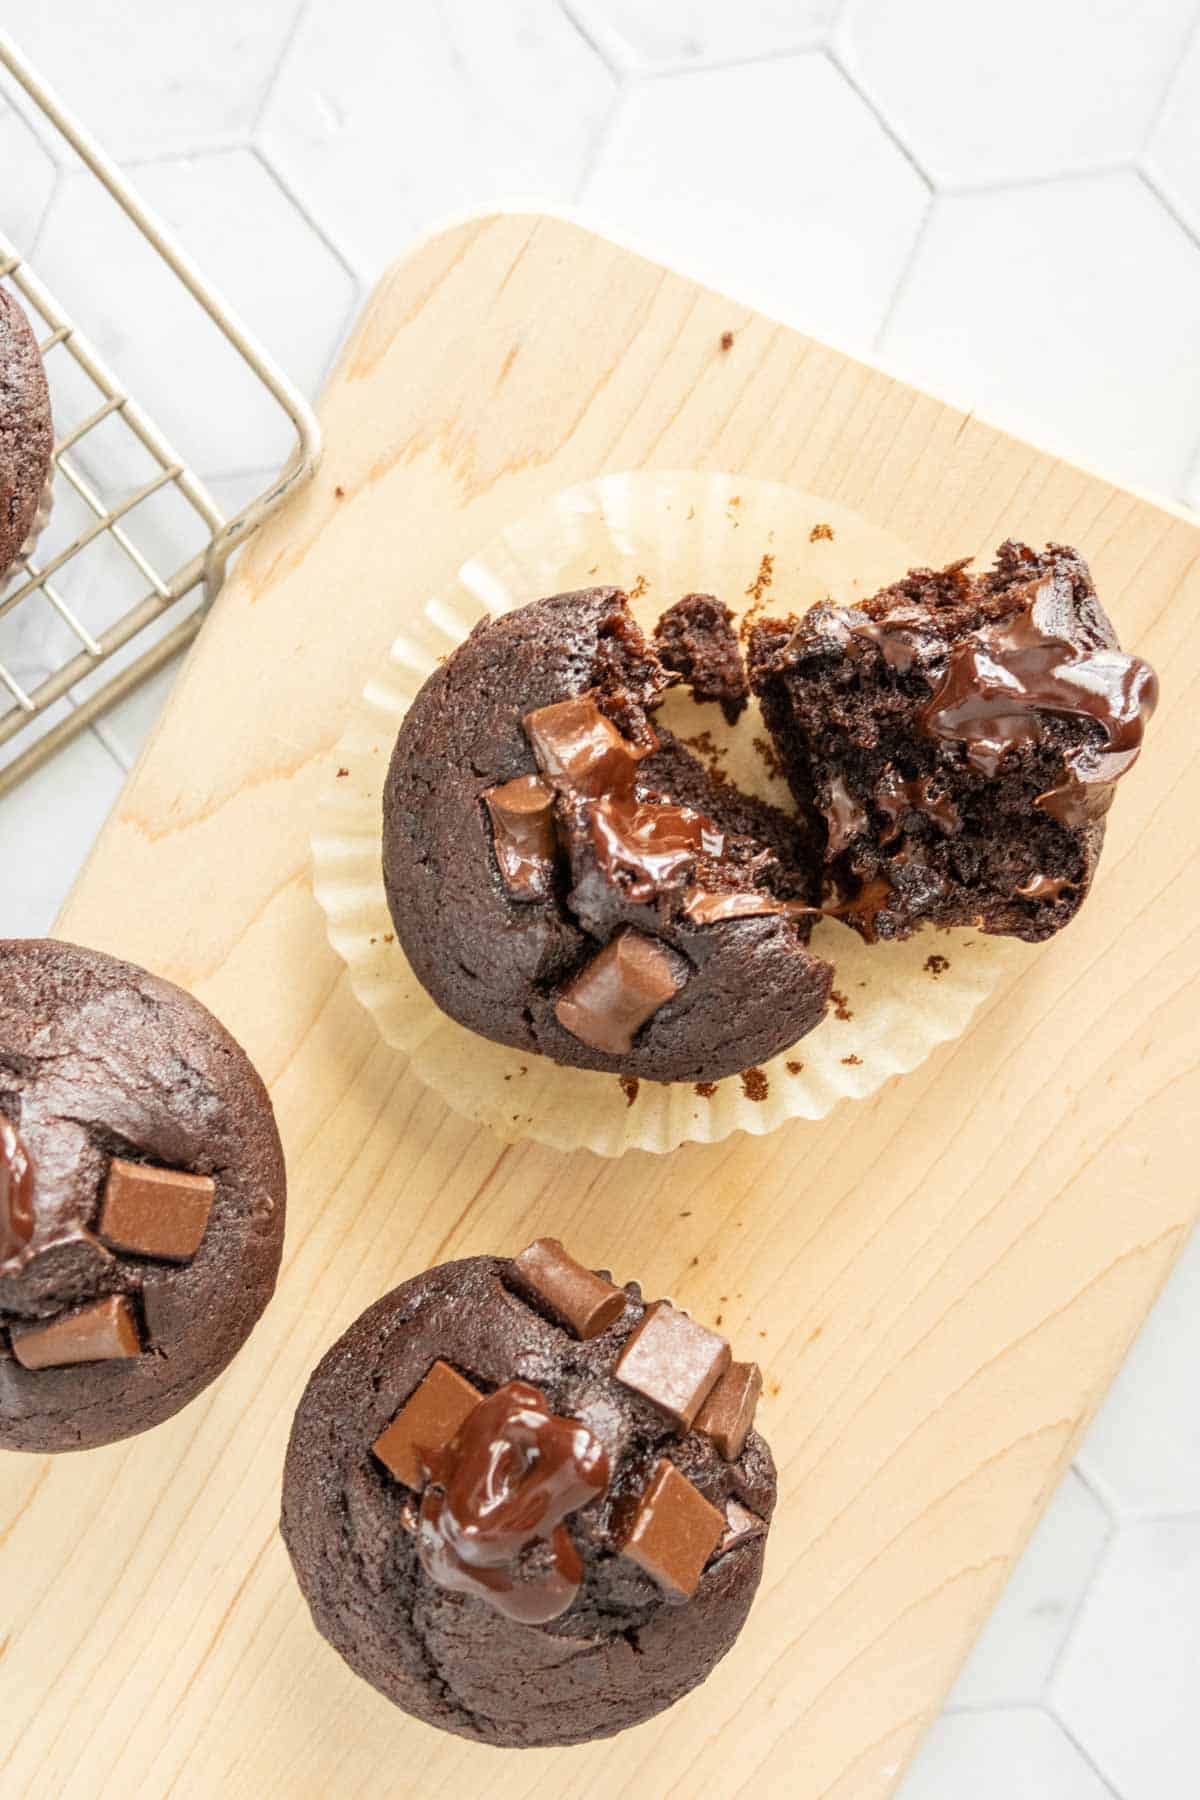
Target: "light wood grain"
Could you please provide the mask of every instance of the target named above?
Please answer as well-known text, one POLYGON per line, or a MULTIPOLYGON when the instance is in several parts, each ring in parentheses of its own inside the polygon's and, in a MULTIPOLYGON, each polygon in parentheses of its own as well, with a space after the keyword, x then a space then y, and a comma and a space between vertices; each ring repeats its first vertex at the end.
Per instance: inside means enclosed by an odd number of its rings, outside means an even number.
POLYGON ((424 245, 375 295, 324 400, 328 456, 322 477, 251 549, 195 649, 171 705, 61 919, 61 933, 139 960, 196 990, 240 1036, 271 1084, 291 1165, 291 1219, 280 1294, 234 1369, 183 1416, 130 1446, 54 1462, 8 1457, 0 1468, 0 1788, 7 1795, 539 1795, 788 1793, 802 1800, 880 1800, 913 1750, 1175 1257, 1198 1205, 1195 727, 1200 650, 1200 532, 1197 527, 562 222, 504 217, 463 225, 424 245), (1158 662, 1165 692, 1146 755, 1118 798, 1099 882, 1080 920, 989 1003, 967 1037, 870 1101, 770 1136, 614 1163, 497 1142, 453 1116, 377 1040, 326 945, 307 881, 311 810, 349 706, 403 620, 475 546, 536 500, 595 472, 637 466, 740 470, 830 495, 939 561, 990 550, 1007 533, 1080 545, 1126 640, 1158 662), (569 1752, 489 1753, 411 1725, 352 1677, 312 1632, 276 1532, 279 1472, 290 1417, 308 1371, 335 1334, 395 1280, 447 1255, 517 1247, 541 1228, 711 1318, 768 1371, 762 1420, 780 1461, 782 1501, 760 1598, 740 1646, 702 1690, 662 1718, 612 1742, 569 1752))

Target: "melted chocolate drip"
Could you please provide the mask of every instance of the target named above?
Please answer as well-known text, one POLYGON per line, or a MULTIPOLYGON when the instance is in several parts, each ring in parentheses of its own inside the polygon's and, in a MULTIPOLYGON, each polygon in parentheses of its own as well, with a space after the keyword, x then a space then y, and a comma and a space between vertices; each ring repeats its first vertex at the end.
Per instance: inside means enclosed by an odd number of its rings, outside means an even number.
POLYGON ((828 848, 830 853, 836 855, 847 849, 854 837, 866 829, 868 822, 865 810, 851 794, 840 774, 835 772, 830 778, 830 807, 824 814, 828 829, 828 848))
POLYGON ((879 940, 874 921, 878 913, 887 909, 893 895, 892 884, 883 877, 875 877, 863 882, 857 894, 836 904, 822 909, 825 915, 858 925, 865 941, 871 945, 879 940))
POLYGON ((1016 895, 1027 900, 1038 901, 1050 901, 1059 898, 1064 891, 1076 889, 1079 884, 1066 878, 1052 877, 1040 873, 1036 873, 1015 889, 1016 895))
POLYGON ((782 900, 760 891, 712 892, 700 886, 692 886, 685 893, 683 913, 696 924, 706 925, 755 916, 776 915, 794 918, 822 916, 820 909, 795 900, 782 900))
POLYGON ((512 1380, 476 1405, 431 1473, 434 1481, 422 1498, 418 1529, 418 1555, 430 1579, 452 1591, 476 1596, 512 1620, 533 1626, 560 1616, 574 1600, 583 1578, 582 1561, 563 1523, 567 1515, 605 1492, 609 1477, 608 1455, 599 1440, 582 1424, 553 1415, 542 1392, 527 1383, 512 1380), (523 1553, 535 1549, 527 1567, 518 1566, 523 1553), (535 1548, 548 1545, 548 1559, 535 1548))
POLYGON ((1066 755, 1066 780, 1038 797, 1036 804, 1066 826, 1076 828, 1102 816, 1111 802, 1115 782, 1130 768, 1140 752, 1145 724, 1157 704, 1158 686, 1154 671, 1141 659, 1109 648, 1084 652, 1042 628, 1039 619, 1040 603, 1051 601, 1054 579, 1038 585, 1025 605, 1005 621, 979 630, 953 647, 943 681, 919 715, 921 727, 933 738, 964 744, 967 761, 987 776, 995 775, 1008 751, 1036 747, 1043 739, 1042 712, 1095 721, 1104 733, 1103 749, 1086 743, 1066 755))
POLYGON ((590 830, 599 866, 611 881, 621 872, 631 877, 623 890, 631 901, 646 901, 704 854, 715 859, 724 856, 726 838, 710 819, 690 807, 655 801, 641 802, 626 796, 609 795, 595 801, 590 809, 590 830))
POLYGON ((958 831, 961 823, 957 810, 946 793, 931 785, 929 777, 901 778, 894 768, 887 768, 875 789, 875 802, 891 821, 891 825, 880 841, 887 844, 900 834, 900 819, 907 810, 917 811, 931 818, 947 833, 958 831))
POLYGON ((18 1131, 4 1114, 0 1114, 0 1264, 17 1257, 28 1244, 33 1234, 33 1174, 29 1157, 18 1131))

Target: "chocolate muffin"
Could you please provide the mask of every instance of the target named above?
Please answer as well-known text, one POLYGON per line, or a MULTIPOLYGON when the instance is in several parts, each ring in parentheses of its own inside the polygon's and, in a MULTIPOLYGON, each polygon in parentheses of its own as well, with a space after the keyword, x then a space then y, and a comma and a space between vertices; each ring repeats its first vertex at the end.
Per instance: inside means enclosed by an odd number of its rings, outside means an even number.
POLYGON ((240 1047, 205 1008, 178 987, 100 953, 56 941, 0 941, 0 1448, 45 1452, 90 1448, 135 1434, 173 1415, 217 1376, 240 1348, 272 1295, 281 1253, 285 1204, 284 1161, 267 1091, 240 1047))
POLYGON ((818 606, 797 621, 762 620, 750 632, 750 676, 774 744, 802 812, 823 839, 825 871, 839 897, 834 910, 869 939, 905 937, 922 924, 968 925, 1037 942, 1050 936, 1077 914, 1095 874, 1115 784, 1135 761, 1158 694, 1154 672, 1142 659, 1122 653, 1083 559, 1071 548, 1051 544, 1042 552, 1007 541, 989 572, 972 575, 965 560, 940 571, 918 569, 858 607, 818 606))
POLYGON ((7 290, 0 286, 0 581, 21 551, 33 527, 49 474, 54 441, 48 385, 36 338, 26 314, 7 290))
POLYGON ((396 935, 418 978, 444 1012, 483 1036, 571 1065, 663 1081, 715 1080, 768 1059, 814 1028, 825 1012, 832 971, 806 948, 821 885, 819 840, 807 825, 718 781, 667 732, 656 732, 649 714, 672 679, 633 621, 623 593, 603 587, 545 599, 480 625, 422 688, 403 723, 389 767, 383 803, 383 873, 396 935))
POLYGON ((613 1734, 664 1709, 703 1680, 736 1640, 757 1589, 777 1485, 772 1457, 752 1423, 762 1379, 756 1365, 733 1363, 725 1340, 664 1301, 646 1305, 635 1282, 622 1288, 574 1263, 556 1240, 545 1238, 514 1259, 482 1256, 440 1266, 403 1284, 363 1314, 324 1357, 308 1383, 293 1425, 283 1483, 282 1532, 316 1626, 355 1671, 406 1712, 451 1732, 497 1746, 567 1745, 613 1734))

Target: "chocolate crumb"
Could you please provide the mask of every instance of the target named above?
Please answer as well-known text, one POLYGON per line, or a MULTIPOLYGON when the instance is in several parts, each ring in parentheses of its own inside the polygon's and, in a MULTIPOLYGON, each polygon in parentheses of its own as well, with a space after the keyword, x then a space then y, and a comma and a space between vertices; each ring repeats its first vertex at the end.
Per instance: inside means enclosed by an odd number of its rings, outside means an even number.
POLYGON ((719 1327, 723 1324, 723 1314, 719 1313, 715 1317, 715 1325, 719 1327))
POLYGON ((337 779, 347 778, 350 772, 348 768, 344 767, 339 767, 336 772, 337 779))
POLYGON ((841 1059, 842 1063, 848 1066, 861 1066, 862 1058, 855 1054, 851 1054, 841 1059))
POLYGON ((345 497, 345 488, 339 484, 335 486, 333 491, 336 498, 340 500, 345 497))
POLYGON ((809 541, 813 543, 820 541, 834 541, 834 531, 830 525, 822 522, 814 525, 809 535, 809 541))
POLYGON ((936 978, 946 971, 950 966, 949 959, 939 954, 935 953, 926 958, 924 965, 924 970, 936 978))
POLYGON ((752 1102, 762 1102, 767 1098, 769 1091, 769 1081, 763 1070, 757 1067, 752 1067, 741 1073, 741 1081, 745 1097, 752 1102))
POLYGON ((802 1062, 790 1060, 785 1065, 788 1073, 794 1076, 802 1072, 804 1066, 802 1062))
POLYGON ((831 989, 830 998, 835 1008, 835 1016, 843 1022, 851 1020, 854 1015, 848 1005, 846 994, 831 989))
POLYGON ((781 1385, 777 1380, 771 1382, 768 1387, 768 1393, 773 1398, 778 1397, 781 1391, 781 1385))
POLYGON ((734 334, 731 330, 726 330, 721 334, 720 343, 720 347, 723 352, 727 352, 731 350, 735 341, 734 334))
POLYGON ((695 1092, 700 1096, 707 1099, 712 1097, 717 1092, 717 1083, 709 1081, 703 1081, 695 1084, 695 1092))
POLYGON ((639 1090, 639 1080, 634 1077, 623 1075, 618 1078, 628 1106, 632 1106, 636 1100, 639 1090))
POLYGON ((395 934, 392 932, 383 933, 383 941, 386 943, 391 943, 395 941, 395 934))
POLYGON ((682 1218, 689 1218, 692 1216, 691 1209, 680 1212, 679 1216, 682 1218))
POLYGON ((628 591, 627 597, 631 600, 635 600, 643 596, 647 591, 649 585, 644 575, 639 574, 635 581, 628 591))
POLYGON ((759 756, 771 778, 781 778, 782 773, 779 761, 773 747, 767 739, 756 736, 752 740, 753 748, 759 756))
POLYGON ((690 1260, 689 1266, 694 1267, 699 1265, 699 1256, 693 1256, 690 1260))
POLYGON ((767 590, 772 585, 774 556, 765 552, 761 558, 758 572, 752 583, 745 589, 746 595, 756 602, 761 602, 767 590))

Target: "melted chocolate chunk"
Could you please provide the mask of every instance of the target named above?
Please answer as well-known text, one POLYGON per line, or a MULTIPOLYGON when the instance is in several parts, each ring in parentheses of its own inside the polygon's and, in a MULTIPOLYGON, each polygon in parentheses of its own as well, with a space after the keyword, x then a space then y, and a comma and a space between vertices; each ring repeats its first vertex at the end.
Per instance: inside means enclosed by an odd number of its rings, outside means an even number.
POLYGON ((799 901, 781 900, 769 894, 755 890, 727 893, 712 892, 694 885, 685 894, 683 912, 694 923, 701 925, 717 924, 748 917, 774 915, 796 918, 821 917, 821 910, 799 901))
POLYGON ((888 767, 875 788, 874 801, 892 822, 889 830, 879 838, 881 843, 887 843, 899 835, 901 819, 907 811, 914 811, 929 817, 948 834, 960 829, 961 821, 957 810, 945 792, 932 784, 927 776, 903 779, 893 767, 888 767))
POLYGON ((556 1002, 555 1015, 562 1026, 590 1047, 615 1055, 631 1050, 637 1030, 680 990, 686 979, 686 962, 658 941, 628 928, 618 933, 570 982, 556 1002))
POLYGON ((1103 747, 1085 743, 1066 757, 1066 780, 1038 797, 1036 804, 1067 827, 1077 828, 1103 815, 1110 805, 1116 781, 1131 767, 1140 752, 1145 726, 1157 703, 1158 685, 1154 671, 1140 658, 1109 648, 1083 652, 1043 628, 1039 614, 1053 602, 1055 576, 1035 586, 1027 602, 1010 617, 971 634, 953 647, 943 680, 919 715, 921 726, 932 738, 962 743, 968 762, 987 776, 995 775, 1009 750, 1038 746, 1043 740, 1042 712, 1095 722, 1103 731, 1103 747))
POLYGON ((828 830, 828 847, 830 854, 836 855, 845 850, 856 836, 867 828, 868 820, 865 810, 851 794, 839 772, 835 771, 829 777, 830 805, 824 814, 828 830))
POLYGON ((1035 873, 1025 882, 1017 886, 1015 893, 1022 898, 1034 901, 1051 901, 1057 899, 1065 892, 1074 890, 1078 884, 1064 878, 1047 876, 1041 873, 1035 873))
POLYGON ((17 1257, 28 1244, 32 1236, 34 1223, 33 1200, 33 1172, 29 1157, 19 1133, 6 1116, 0 1113, 0 1264, 17 1257))
POLYGON ((424 1493, 418 1525, 418 1554, 426 1574, 442 1587, 481 1599, 504 1615, 523 1624, 540 1625, 560 1616, 573 1602, 582 1581, 582 1561, 564 1525, 565 1517, 605 1492, 609 1478, 608 1455, 600 1441, 582 1424, 552 1414, 541 1391, 522 1381, 511 1381, 480 1402, 464 1421, 446 1455, 444 1476, 424 1493), (534 1555, 522 1564, 523 1553, 548 1545, 549 1557, 534 1555))
POLYGON ((683 871, 692 866, 701 854, 718 859, 724 854, 726 839, 711 820, 692 808, 659 801, 639 801, 627 796, 605 796, 592 804, 589 821, 592 840, 600 868, 611 881, 624 876, 623 889, 630 901, 647 901, 683 871))
POLYGON ((642 747, 623 737, 590 696, 583 695, 526 714, 523 723, 541 770, 555 786, 586 798, 632 795, 638 763, 658 747, 655 739, 642 747))
POLYGON ((487 790, 483 796, 491 819, 494 849, 501 876, 508 891, 516 899, 542 899, 549 893, 557 847, 554 823, 553 790, 537 776, 523 776, 487 790))

